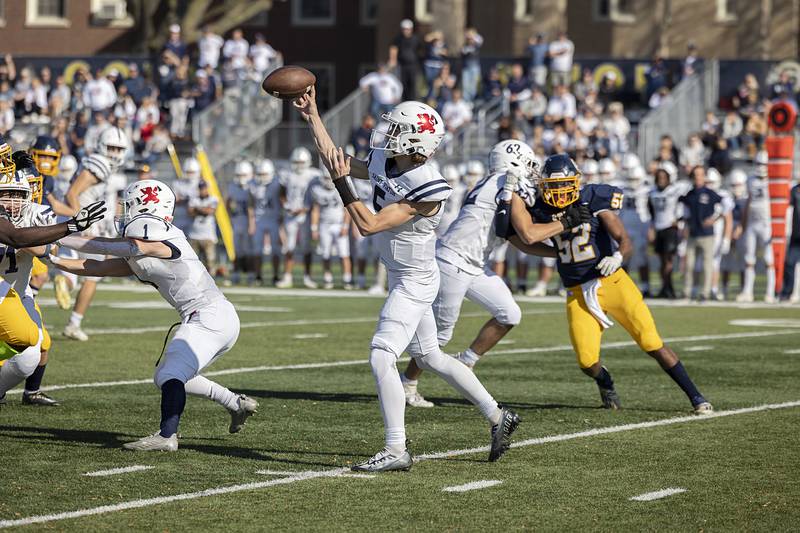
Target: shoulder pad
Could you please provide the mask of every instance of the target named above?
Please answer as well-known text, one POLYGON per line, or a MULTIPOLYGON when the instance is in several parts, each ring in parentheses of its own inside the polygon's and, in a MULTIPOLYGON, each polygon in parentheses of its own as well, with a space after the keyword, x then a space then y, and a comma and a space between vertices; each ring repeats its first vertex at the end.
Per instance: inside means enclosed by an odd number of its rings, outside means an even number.
POLYGON ((167 222, 155 216, 144 214, 136 217, 127 224, 124 228, 122 236, 128 238, 133 238, 146 241, 162 241, 179 236, 180 230, 167 222))
POLYGON ((103 156, 99 154, 91 154, 83 159, 81 163, 84 170, 86 170, 93 174, 99 181, 104 182, 108 180, 111 172, 111 166, 108 160, 103 156))
POLYGON ((405 190, 404 195, 405 199, 410 202, 440 202, 445 200, 452 194, 452 189, 440 173, 432 168, 428 165, 423 165, 407 172, 395 179, 404 186, 405 190))
POLYGON ((588 193, 584 201, 593 213, 609 210, 619 210, 622 206, 623 191, 619 188, 608 184, 590 184, 585 187, 584 191, 588 193))

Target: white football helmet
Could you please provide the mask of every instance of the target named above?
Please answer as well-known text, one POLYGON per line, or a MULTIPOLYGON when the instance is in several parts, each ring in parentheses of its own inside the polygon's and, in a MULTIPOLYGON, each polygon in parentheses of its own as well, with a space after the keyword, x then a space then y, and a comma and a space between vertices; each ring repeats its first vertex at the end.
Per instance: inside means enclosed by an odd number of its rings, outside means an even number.
POLYGON ((768 164, 769 158, 768 154, 766 150, 760 150, 756 155, 754 160, 755 166, 755 176, 760 178, 764 178, 768 177, 768 164))
POLYGON ((628 186, 634 189, 639 187, 644 184, 647 177, 646 173, 643 168, 639 166, 634 166, 630 171, 626 173, 626 179, 628 186))
POLYGON ((31 203, 32 193, 28 177, 31 172, 27 169, 22 169, 10 174, 4 174, 0 175, 0 206, 5 212, 11 222, 16 225, 22 220, 26 211, 31 203))
POLYGON ((609 158, 603 158, 598 163, 598 169, 599 181, 602 183, 608 183, 614 180, 617 169, 615 163, 609 158))
POLYGON ((69 154, 66 154, 61 157, 59 164, 59 172, 56 179, 70 180, 76 172, 78 165, 77 159, 73 155, 69 154))
POLYGON ((112 167, 112 171, 116 171, 124 164, 129 148, 129 139, 123 130, 115 126, 110 126, 102 131, 98 140, 98 153, 108 159, 112 167))
POLYGON ((526 177, 532 180, 539 172, 541 167, 531 147, 526 143, 516 140, 505 140, 496 144, 489 153, 489 172, 493 173, 505 171, 512 169, 517 169, 524 172, 526 177))
POLYGON ((657 167, 666 171, 670 179, 670 183, 674 183, 678 177, 678 169, 676 165, 671 161, 662 161, 657 167))
POLYGON ((746 193, 747 175, 741 168, 735 168, 729 173, 728 180, 730 190, 736 198, 740 198, 744 197, 746 193))
POLYGON ((272 182, 275 174, 275 169, 274 165, 270 159, 264 159, 259 162, 256 167, 255 176, 256 180, 259 184, 266 185, 272 182))
POLYGON ((172 190, 163 182, 152 179, 147 179, 134 182, 127 186, 122 195, 120 202, 120 214, 114 217, 117 230, 120 235, 124 235, 124 228, 136 217, 147 214, 171 223, 173 219, 173 214, 175 203, 175 196, 172 190))
POLYGON ((244 160, 237 163, 235 169, 235 176, 236 182, 240 185, 245 185, 252 179, 253 175, 253 165, 248 161, 244 160))
POLYGON ((182 179, 191 180, 198 180, 200 176, 201 172, 201 168, 198 160, 193 157, 190 157, 184 161, 183 166, 183 174, 182 179))
POLYGON ((585 183, 589 184, 598 183, 598 163, 593 159, 587 159, 581 164, 582 178, 585 183))
POLYGON ((443 139, 445 134, 444 122, 438 112, 431 107, 423 103, 415 101, 407 101, 396 105, 389 113, 385 113, 380 117, 389 125, 385 132, 377 128, 373 130, 370 142, 370 149, 387 151, 387 157, 418 154, 429 158, 433 155, 443 139))
POLYGON ((485 176, 485 168, 482 162, 476 160, 472 160, 467 163, 464 179, 466 184, 470 189, 481 179, 485 176))
POLYGON ((709 167, 706 171, 706 185, 711 189, 715 191, 719 189, 722 183, 722 177, 717 169, 713 167, 709 167))
POLYGON ((461 177, 457 167, 452 164, 446 164, 442 169, 442 174, 444 178, 448 183, 452 187, 459 183, 461 177))
POLYGON ((310 168, 312 164, 312 157, 310 151, 304 147, 297 147, 290 153, 290 161, 293 172, 298 173, 310 168))
POLYGON ((633 171, 633 169, 637 167, 641 167, 640 161, 637 155, 631 152, 627 152, 629 153, 624 154, 621 160, 621 168, 623 172, 627 174, 633 171))

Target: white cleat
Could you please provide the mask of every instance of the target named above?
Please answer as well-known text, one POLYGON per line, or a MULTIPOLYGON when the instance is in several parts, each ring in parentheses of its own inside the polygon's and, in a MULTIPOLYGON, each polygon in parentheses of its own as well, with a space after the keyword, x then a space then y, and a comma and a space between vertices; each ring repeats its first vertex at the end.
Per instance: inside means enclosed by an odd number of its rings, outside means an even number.
POLYGON ((244 395, 239 395, 238 399, 239 403, 239 408, 236 410, 229 410, 231 421, 229 428, 229 433, 236 433, 240 431, 248 418, 256 413, 259 405, 257 401, 244 395))
POLYGON ((427 400, 417 392, 417 382, 410 383, 406 381, 405 376, 401 374, 401 382, 402 382, 407 405, 411 407, 428 408, 434 407, 433 403, 427 400))
POLYGON ((777 302, 777 301, 774 295, 765 295, 764 299, 764 303, 769 304, 773 304, 777 302))
POLYGON ((311 277, 306 275, 303 279, 303 283, 306 288, 311 289, 317 289, 318 285, 311 277))
POLYGON ((542 297, 547 295, 547 285, 545 284, 537 283, 533 288, 526 291, 525 295, 531 297, 542 297))
POLYGON ((736 302, 743 303, 752 303, 754 300, 753 294, 743 292, 736 296, 736 302))
POLYGON ((285 275, 282 279, 275 284, 276 289, 277 288, 284 289, 291 289, 293 286, 293 281, 291 275, 285 275))
POLYGON ((386 294, 386 290, 380 285, 373 285, 366 291, 370 295, 374 295, 381 296, 386 294))
POLYGON ((136 451, 166 451, 173 452, 178 450, 178 444, 177 435, 173 434, 168 438, 162 437, 158 431, 152 435, 144 437, 136 441, 123 444, 123 448, 136 451))
POLYGON ((395 471, 399 470, 404 471, 408 471, 413 464, 413 458, 406 449, 401 455, 396 455, 385 449, 376 454, 368 460, 362 463, 357 464, 351 467, 351 471, 364 472, 374 472, 395 471))
POLYGON ((330 281, 331 282, 325 281, 323 287, 325 290, 329 290, 334 289, 334 282, 330 281))
POLYGON ((708 402, 703 402, 694 406, 694 414, 700 416, 705 416, 713 414, 714 410, 712 405, 708 402))
POLYGON ((79 341, 88 341, 89 337, 80 327, 73 324, 67 324, 63 332, 63 335, 68 338, 79 341))

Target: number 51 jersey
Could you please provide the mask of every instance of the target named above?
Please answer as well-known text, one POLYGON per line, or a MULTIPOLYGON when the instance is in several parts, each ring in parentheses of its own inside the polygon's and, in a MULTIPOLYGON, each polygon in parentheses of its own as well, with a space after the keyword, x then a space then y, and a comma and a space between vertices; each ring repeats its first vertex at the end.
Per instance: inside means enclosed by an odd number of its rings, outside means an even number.
MULTIPOLYGON (((557 268, 566 288, 576 286, 602 276, 596 266, 602 258, 613 254, 617 248, 617 244, 602 224, 597 215, 604 211, 617 211, 622 207, 623 193, 619 188, 606 184, 589 184, 582 187, 579 202, 588 206, 593 215, 590 222, 556 236, 552 238, 558 248, 557 268)), ((562 211, 543 202, 537 202, 529 211, 535 222, 545 223, 560 219, 562 211)))

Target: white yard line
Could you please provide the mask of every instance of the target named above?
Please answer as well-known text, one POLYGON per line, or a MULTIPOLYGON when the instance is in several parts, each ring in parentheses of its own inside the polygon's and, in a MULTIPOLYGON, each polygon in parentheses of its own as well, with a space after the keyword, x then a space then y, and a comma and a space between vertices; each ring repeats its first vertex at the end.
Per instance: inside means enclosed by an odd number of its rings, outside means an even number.
POLYGON ((329 337, 327 333, 305 333, 301 334, 297 334, 292 336, 293 339, 297 340, 320 339, 329 337))
MULTIPOLYGON (((216 487, 200 491, 153 498, 135 500, 109 505, 66 512, 0 521, 0 528, 20 526, 109 513, 213 496, 261 489, 319 478, 334 478, 350 472, 348 467, 328 470, 300 472, 296 474, 267 481, 216 487)), ((685 416, 595 429, 581 432, 530 439, 512 444, 513 448, 524 447, 571 440, 588 437, 691 422, 701 422, 723 417, 796 407, 800 406, 800 400, 775 404, 768 404, 725 411, 719 411, 707 416, 685 416)), ((441 459, 456 456, 487 452, 489 446, 418 455, 414 458, 418 461, 441 459)))
MULTIPOLYGON (((215 376, 240 374, 264 371, 274 371, 314 369, 367 364, 366 356, 362 359, 314 363, 282 365, 270 365, 234 368, 203 372, 204 376, 210 377, 215 376)), ((798 334, 796 329, 783 330, 694 336, 666 338, 664 342, 681 342, 766 337, 781 335, 798 334)), ((98 388, 127 385, 151 384, 153 379, 139 379, 135 380, 124 380, 101 382, 78 383, 46 386, 40 389, 45 392, 69 389, 98 388)), ((569 351, 573 349, 571 345, 558 345, 554 346, 493 350, 491 355, 509 355, 543 353, 569 351)), ((630 341, 617 342, 604 344, 602 349, 614 349, 635 346, 636 342, 630 341)), ((9 390, 7 394, 20 394, 22 389, 9 390)), ((407 361, 409 358, 401 358, 400 361, 407 361)))
MULTIPOLYGON (((279 476, 294 476, 301 472, 295 471, 287 471, 265 470, 259 470, 254 473, 262 475, 279 476)), ((340 473, 334 477, 356 478, 363 479, 371 479, 376 476, 373 474, 347 473, 340 473)))
POLYGON ((800 354, 800 349, 788 349, 790 350, 786 350, 782 353, 787 354, 800 354))
POLYGON ((681 493, 686 492, 686 489, 680 488, 667 488, 662 490, 646 493, 636 496, 629 498, 629 500, 634 501, 651 501, 664 498, 673 495, 681 493))
POLYGON ((445 487, 441 490, 444 492, 464 492, 486 488, 498 485, 503 482, 500 480, 481 480, 479 481, 472 482, 462 485, 445 487))
POLYGON ((680 348, 679 351, 684 352, 693 352, 706 351, 713 350, 715 346, 705 345, 697 345, 699 346, 694 346, 684 347, 680 348))
POLYGON ((153 466, 141 465, 133 465, 133 466, 117 468, 86 473, 82 476, 91 477, 99 477, 108 476, 127 473, 148 470, 154 468, 153 466))

